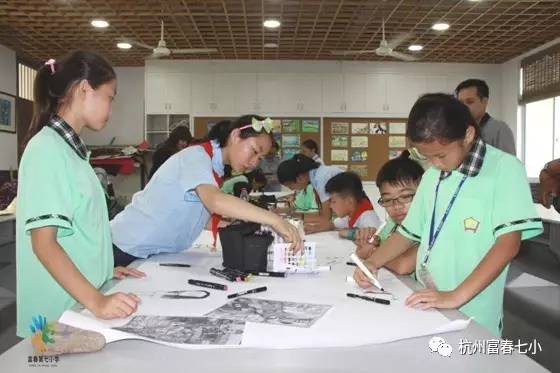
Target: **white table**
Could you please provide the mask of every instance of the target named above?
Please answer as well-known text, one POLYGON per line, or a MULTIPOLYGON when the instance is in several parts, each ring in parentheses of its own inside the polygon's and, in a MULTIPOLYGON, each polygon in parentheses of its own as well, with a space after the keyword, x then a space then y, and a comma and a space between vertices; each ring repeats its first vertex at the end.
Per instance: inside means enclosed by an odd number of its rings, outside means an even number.
MULTIPOLYGON (((517 353, 510 355, 462 355, 457 351, 461 339, 467 339, 472 342, 493 338, 487 331, 474 322, 465 330, 440 335, 455 349, 453 355, 448 359, 428 350, 428 342, 431 336, 408 339, 390 343, 346 348, 288 349, 253 349, 183 350, 141 341, 126 340, 108 344, 102 351, 89 354, 61 356, 57 366, 57 372, 91 372, 132 371, 136 373, 157 371, 161 372, 178 370, 182 371, 211 372, 237 371, 242 372, 278 372, 282 371, 311 372, 343 371, 350 372, 392 371, 390 372, 437 371, 470 372, 479 370, 483 371, 534 372, 547 371, 528 357, 517 353)), ((23 341, 0 356, 0 366, 3 372, 36 371, 36 368, 28 366, 27 358, 32 352, 29 342, 23 341)), ((446 311, 442 313, 450 319, 465 318, 459 311, 446 311)), ((403 277, 402 281, 411 287, 417 286, 409 277, 403 277)))

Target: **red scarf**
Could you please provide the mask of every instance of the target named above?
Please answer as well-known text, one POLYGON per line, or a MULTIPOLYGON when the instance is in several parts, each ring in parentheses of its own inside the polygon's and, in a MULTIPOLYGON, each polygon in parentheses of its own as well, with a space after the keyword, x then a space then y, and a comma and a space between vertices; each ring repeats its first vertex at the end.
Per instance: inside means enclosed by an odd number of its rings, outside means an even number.
MULTIPOLYGON (((213 237, 213 245, 215 248, 217 238, 218 230, 218 226, 220 221, 222 217, 220 215, 213 213, 211 217, 211 229, 213 237)), ((206 142, 201 144, 200 144, 208 155, 212 162, 213 152, 213 148, 211 142, 206 142)), ((212 169, 213 175, 217 184, 221 188, 223 184, 223 179, 218 175, 214 169, 212 169)))
POLYGON ((373 206, 369 199, 367 197, 363 197, 358 203, 357 207, 355 211, 352 215, 349 220, 349 227, 354 229, 354 225, 362 214, 366 211, 370 210, 374 210, 373 206))

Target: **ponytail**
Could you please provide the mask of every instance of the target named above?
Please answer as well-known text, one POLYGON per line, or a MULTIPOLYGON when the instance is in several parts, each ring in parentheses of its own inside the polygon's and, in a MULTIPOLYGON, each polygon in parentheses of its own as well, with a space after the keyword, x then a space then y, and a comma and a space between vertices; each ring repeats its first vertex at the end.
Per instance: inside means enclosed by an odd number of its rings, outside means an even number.
POLYGON ((85 79, 94 90, 101 85, 116 79, 116 75, 110 64, 102 57, 92 52, 80 51, 75 51, 66 55, 59 61, 49 60, 38 70, 34 84, 34 99, 33 116, 25 142, 26 143, 47 124, 50 119, 59 111, 63 104, 68 105, 74 86, 85 79))

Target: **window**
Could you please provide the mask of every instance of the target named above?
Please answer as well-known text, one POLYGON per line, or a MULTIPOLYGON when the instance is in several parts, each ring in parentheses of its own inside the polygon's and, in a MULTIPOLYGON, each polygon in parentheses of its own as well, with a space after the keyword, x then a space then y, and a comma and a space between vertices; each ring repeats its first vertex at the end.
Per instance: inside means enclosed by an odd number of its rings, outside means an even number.
POLYGON ((29 101, 33 101, 33 88, 35 77, 38 71, 22 63, 18 63, 18 96, 29 101))
POLYGON ((554 119, 555 107, 560 107, 560 95, 559 97, 546 99, 525 104, 524 132, 525 136, 524 157, 527 173, 529 178, 538 178, 540 171, 545 164, 555 158, 555 155, 560 155, 560 144, 558 137, 560 137, 560 121, 554 119))

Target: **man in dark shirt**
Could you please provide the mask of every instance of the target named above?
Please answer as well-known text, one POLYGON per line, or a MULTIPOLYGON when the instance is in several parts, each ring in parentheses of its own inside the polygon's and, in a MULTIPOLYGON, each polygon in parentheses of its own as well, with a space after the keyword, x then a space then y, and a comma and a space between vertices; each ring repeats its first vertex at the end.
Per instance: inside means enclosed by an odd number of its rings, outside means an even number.
POLYGON ((468 107, 473 117, 480 126, 482 139, 487 143, 501 150, 516 156, 515 143, 513 133, 509 126, 504 122, 490 116, 486 111, 489 98, 489 87, 485 81, 478 79, 467 79, 459 84, 455 91, 456 97, 464 104, 468 107))

